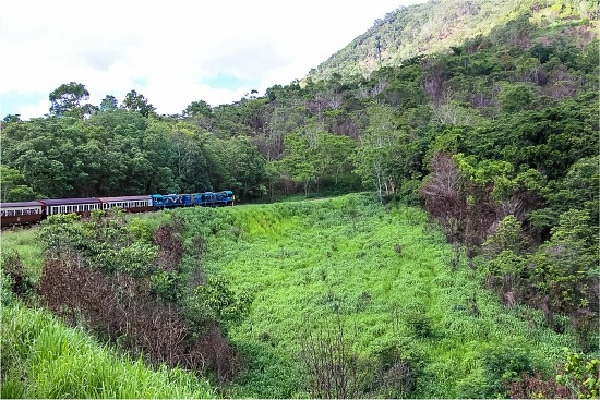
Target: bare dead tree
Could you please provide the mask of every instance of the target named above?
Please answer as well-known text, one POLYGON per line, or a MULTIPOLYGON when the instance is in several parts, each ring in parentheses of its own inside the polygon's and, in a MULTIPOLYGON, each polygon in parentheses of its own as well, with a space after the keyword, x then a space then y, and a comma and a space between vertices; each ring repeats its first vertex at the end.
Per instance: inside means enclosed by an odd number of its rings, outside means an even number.
POLYGON ((425 200, 425 206, 431 216, 439 222, 446 235, 447 240, 453 244, 454 252, 453 267, 456 268, 460 260, 460 243, 464 239, 465 225, 465 213, 467 206, 466 199, 460 193, 461 178, 457 167, 450 154, 446 153, 436 153, 433 158, 431 165, 431 175, 429 180, 420 188, 420 194, 425 200))
POLYGON ((308 389, 312 397, 332 399, 337 398, 351 398, 356 396, 356 367, 344 336, 344 330, 338 314, 336 320, 328 328, 307 329, 300 340, 301 344, 300 356, 309 374, 308 389))

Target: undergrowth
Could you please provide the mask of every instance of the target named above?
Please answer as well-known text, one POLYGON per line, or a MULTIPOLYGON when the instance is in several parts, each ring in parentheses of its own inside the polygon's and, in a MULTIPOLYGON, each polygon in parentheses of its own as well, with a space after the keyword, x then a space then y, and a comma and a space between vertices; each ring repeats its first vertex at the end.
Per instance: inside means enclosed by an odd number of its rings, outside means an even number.
POLYGON ((341 321, 348 362, 360 367, 353 376, 354 396, 385 397, 492 397, 499 392, 498 377, 485 365, 487 355, 503 348, 522 355, 538 370, 550 372, 561 359, 563 347, 573 348, 573 339, 569 331, 560 336, 545 326, 541 313, 526 307, 504 308, 493 294, 482 289, 482 274, 463 265, 454 272, 450 268, 453 252, 441 233, 427 222, 427 216, 418 209, 401 206, 383 207, 369 195, 349 195, 338 198, 210 210, 181 210, 192 227, 208 234, 208 251, 203 264, 208 273, 223 275, 238 290, 248 291, 254 298, 249 316, 230 332, 231 341, 245 354, 245 369, 225 394, 235 397, 313 397, 310 390, 311 375, 300 349, 315 332, 336 333, 331 319, 337 316, 341 321), (410 392, 393 392, 410 377, 406 371, 419 371, 410 392), (396 373, 391 384, 387 384, 392 374, 403 366, 404 375, 396 373), (386 364, 385 357, 394 359, 386 364))

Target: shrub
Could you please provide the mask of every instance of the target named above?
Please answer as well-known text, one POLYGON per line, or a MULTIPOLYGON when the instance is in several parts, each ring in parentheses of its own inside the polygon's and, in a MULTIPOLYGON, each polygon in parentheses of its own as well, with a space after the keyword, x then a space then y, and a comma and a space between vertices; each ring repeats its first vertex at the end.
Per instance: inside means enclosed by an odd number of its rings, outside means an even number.
POLYGON ((376 391, 388 398, 406 398, 411 396, 417 388, 417 383, 419 376, 422 372, 422 367, 421 356, 407 345, 401 346, 391 346, 379 351, 374 355, 377 365, 377 371, 375 379, 377 386, 376 391))
POLYGON ((523 349, 507 347, 488 350, 482 354, 482 364, 487 387, 483 388, 485 397, 495 397, 500 396, 505 397, 507 394, 506 386, 518 381, 523 374, 533 374, 534 370, 532 362, 527 353, 523 349))
POLYGON ((417 311, 411 311, 406 316, 406 322, 411 329, 414 334, 417 338, 429 338, 433 337, 433 332, 431 322, 431 318, 425 314, 417 311))

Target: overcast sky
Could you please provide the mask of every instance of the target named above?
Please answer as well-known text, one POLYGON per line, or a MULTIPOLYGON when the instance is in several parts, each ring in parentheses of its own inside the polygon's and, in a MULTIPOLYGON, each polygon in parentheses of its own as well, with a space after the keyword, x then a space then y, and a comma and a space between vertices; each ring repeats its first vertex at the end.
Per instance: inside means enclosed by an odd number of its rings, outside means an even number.
POLYGON ((21 113, 23 119, 42 117, 51 105, 47 95, 62 84, 72 82, 84 84, 90 94, 89 103, 96 105, 107 95, 113 95, 121 102, 131 88, 144 95, 159 113, 178 113, 195 100, 204 100, 213 106, 230 104, 255 88, 262 97, 266 88, 278 84, 285 85, 306 75, 309 71, 371 27, 374 21, 404 5, 421 2, 425 0, 211 0, 172 0, 166 1, 118 0, 89 1, 73 0, 0 0, 0 119, 9 114, 21 113))

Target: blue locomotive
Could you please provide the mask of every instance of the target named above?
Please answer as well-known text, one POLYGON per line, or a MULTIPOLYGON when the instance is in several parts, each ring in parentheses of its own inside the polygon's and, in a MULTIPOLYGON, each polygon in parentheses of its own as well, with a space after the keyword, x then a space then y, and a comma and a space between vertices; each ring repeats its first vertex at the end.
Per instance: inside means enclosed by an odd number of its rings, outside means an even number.
POLYGON ((230 191, 223 191, 221 192, 211 192, 188 194, 171 194, 163 195, 157 194, 151 195, 153 206, 156 209, 160 209, 178 207, 201 206, 208 206, 212 207, 223 206, 232 206, 236 196, 230 191))
POLYGON ((41 221, 50 215, 74 213, 83 216, 89 216, 93 210, 109 210, 115 207, 120 207, 124 212, 131 213, 153 211, 168 208, 202 206, 206 207, 233 206, 236 196, 230 191, 222 191, 220 192, 211 192, 187 194, 172 194, 162 195, 158 194, 148 195, 109 197, 86 198, 45 199, 32 202, 6 203, 0 203, 0 224, 1 228, 33 224, 41 221))

